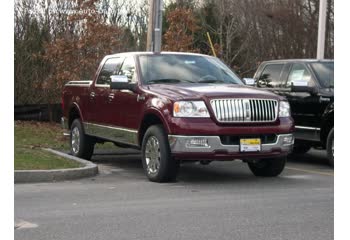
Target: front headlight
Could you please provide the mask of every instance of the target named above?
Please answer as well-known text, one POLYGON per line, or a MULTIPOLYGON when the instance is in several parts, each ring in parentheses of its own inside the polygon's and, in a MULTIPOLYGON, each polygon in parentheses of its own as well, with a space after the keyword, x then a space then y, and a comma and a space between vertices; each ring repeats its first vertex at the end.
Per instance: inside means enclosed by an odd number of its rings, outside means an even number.
POLYGON ((203 101, 179 101, 174 103, 173 110, 174 117, 181 117, 200 118, 210 118, 209 113, 205 104, 203 101))
POLYGON ((279 117, 289 117, 291 115, 290 110, 290 106, 288 102, 286 101, 280 101, 279 106, 279 117))

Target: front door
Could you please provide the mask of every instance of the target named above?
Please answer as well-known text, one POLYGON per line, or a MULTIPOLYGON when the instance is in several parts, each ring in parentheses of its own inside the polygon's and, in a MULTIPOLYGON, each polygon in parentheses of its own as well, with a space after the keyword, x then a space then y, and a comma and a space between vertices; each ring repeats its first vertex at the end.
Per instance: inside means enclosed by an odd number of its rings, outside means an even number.
MULTIPOLYGON (((137 89, 135 93, 129 90, 121 90, 116 93, 116 99, 119 110, 121 114, 120 127, 130 130, 137 131, 139 125, 142 112, 143 103, 142 99, 143 95, 139 93, 137 89)), ((122 66, 119 73, 121 75, 127 76, 129 82, 134 83, 138 83, 139 79, 138 80, 138 75, 136 69, 136 65, 135 60, 133 56, 128 56, 130 57, 126 57, 122 66)))
MULTIPOLYGON (((138 130, 142 109, 143 103, 139 101, 138 93, 130 90, 122 90, 110 89, 108 85, 103 94, 101 94, 101 108, 99 111, 103 120, 98 128, 103 131, 103 135, 109 140, 125 144, 138 145, 138 130)), ((135 61, 133 56, 129 56, 122 59, 117 60, 113 60, 115 65, 111 68, 115 69, 109 76, 109 85, 111 75, 115 76, 118 75, 126 76, 129 82, 137 83, 138 79, 135 61)))

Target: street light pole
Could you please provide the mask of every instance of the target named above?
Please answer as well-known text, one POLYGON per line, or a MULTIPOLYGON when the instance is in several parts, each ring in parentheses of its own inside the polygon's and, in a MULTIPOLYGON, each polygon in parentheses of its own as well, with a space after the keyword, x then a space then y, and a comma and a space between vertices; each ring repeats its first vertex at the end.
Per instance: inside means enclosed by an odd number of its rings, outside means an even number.
POLYGON ((325 45, 326 24, 327 8, 327 0, 320 0, 319 11, 319 17, 318 34, 317 53, 317 59, 324 59, 325 45))

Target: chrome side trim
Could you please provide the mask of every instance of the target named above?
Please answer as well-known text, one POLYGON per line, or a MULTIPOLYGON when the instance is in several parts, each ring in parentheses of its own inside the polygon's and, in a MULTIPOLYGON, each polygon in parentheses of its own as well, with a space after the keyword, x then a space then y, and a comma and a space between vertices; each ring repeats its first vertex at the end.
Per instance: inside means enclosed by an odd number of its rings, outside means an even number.
POLYGON ((86 87, 90 86, 93 82, 94 81, 88 80, 83 80, 81 81, 70 81, 66 84, 64 85, 67 86, 81 86, 86 87))
MULTIPOLYGON (((227 151, 229 153, 240 153, 239 145, 224 145, 222 144, 219 136, 193 136, 173 135, 169 135, 168 137, 171 150, 172 153, 189 153, 193 152, 202 153, 206 153, 223 150, 227 151), (208 142, 209 147, 201 147, 203 148, 198 147, 192 148, 194 147, 186 147, 187 141, 194 138, 206 138, 208 142)), ((263 144, 261 146, 261 151, 258 153, 266 153, 270 152, 274 149, 279 148, 284 152, 289 152, 293 149, 293 144, 283 144, 283 138, 293 136, 293 134, 278 134, 277 138, 275 143, 263 144)))
POLYGON ((320 128, 304 126, 295 126, 296 131, 294 133, 296 139, 311 141, 319 142, 320 140, 320 134, 321 130, 320 128))
POLYGON ((322 129, 313 127, 302 126, 295 126, 295 128, 300 129, 314 130, 319 131, 322 129))
POLYGON ((110 141, 127 144, 130 145, 138 146, 138 131, 136 130, 118 127, 103 125, 85 122, 83 123, 86 134, 97 137, 105 139, 110 141))
POLYGON ((104 88, 110 88, 110 85, 106 84, 95 84, 95 87, 104 88))

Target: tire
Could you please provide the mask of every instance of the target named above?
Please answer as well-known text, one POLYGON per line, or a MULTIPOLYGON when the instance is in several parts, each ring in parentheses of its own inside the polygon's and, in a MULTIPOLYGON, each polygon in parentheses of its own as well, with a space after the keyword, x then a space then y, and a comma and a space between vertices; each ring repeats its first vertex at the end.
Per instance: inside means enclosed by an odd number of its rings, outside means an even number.
POLYGON ((281 158, 279 158, 263 159, 257 162, 248 162, 248 165, 250 169, 255 176, 268 177, 275 177, 279 175, 284 169, 286 161, 285 157, 281 158))
POLYGON ((309 144, 305 143, 297 142, 299 143, 295 143, 293 149, 293 154, 304 154, 308 152, 311 148, 311 146, 309 144))
POLYGON ((142 154, 142 162, 145 173, 149 180, 155 182, 164 182, 175 181, 176 179, 179 166, 179 163, 172 158, 167 135, 165 131, 161 125, 153 125, 147 129, 142 142, 142 146, 141 150, 142 154))
POLYGON ((70 135, 70 142, 71 154, 74 156, 88 160, 90 160, 94 150, 94 142, 91 137, 87 136, 84 131, 81 121, 79 119, 75 119, 72 124, 71 126, 70 135))
POLYGON ((327 139, 326 147, 328 160, 329 160, 329 164, 333 167, 334 167, 334 128, 332 128, 329 133, 327 139))

